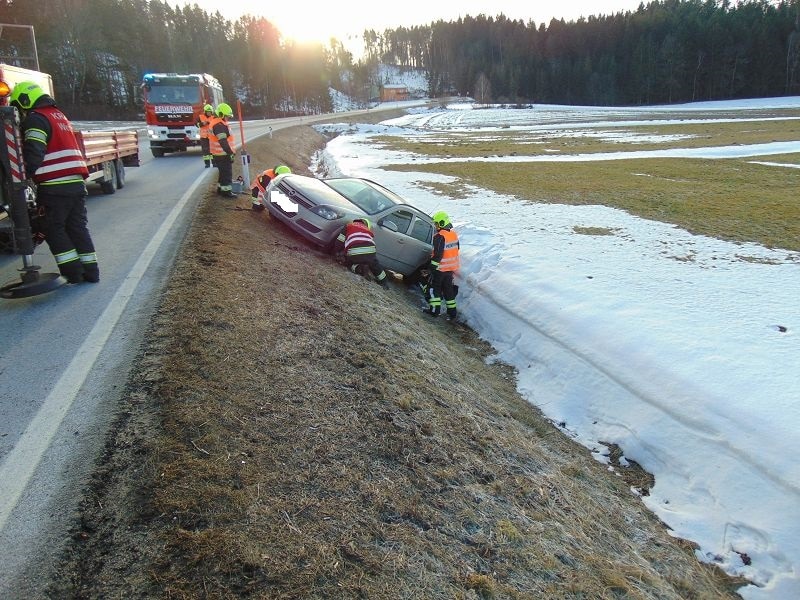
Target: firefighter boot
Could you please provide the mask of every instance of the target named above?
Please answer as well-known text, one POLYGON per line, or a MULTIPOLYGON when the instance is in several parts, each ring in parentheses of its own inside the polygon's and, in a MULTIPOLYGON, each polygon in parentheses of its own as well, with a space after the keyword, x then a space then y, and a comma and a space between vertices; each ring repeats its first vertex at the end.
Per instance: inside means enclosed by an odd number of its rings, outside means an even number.
POLYGON ((59 270, 61 275, 66 278, 68 283, 73 284, 81 283, 83 280, 83 267, 79 261, 73 261, 68 263, 59 265, 59 270))
POLYGON ((84 265, 83 280, 87 282, 94 283, 98 283, 100 279, 99 270, 95 263, 94 268, 84 265))

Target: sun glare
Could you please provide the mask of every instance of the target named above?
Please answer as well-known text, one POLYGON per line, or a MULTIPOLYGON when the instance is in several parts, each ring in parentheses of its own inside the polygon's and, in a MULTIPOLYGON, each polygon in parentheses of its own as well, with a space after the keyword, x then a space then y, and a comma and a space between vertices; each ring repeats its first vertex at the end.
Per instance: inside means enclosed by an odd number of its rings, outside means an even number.
POLYGON ((327 45, 332 37, 340 39, 344 36, 336 33, 333 28, 328 23, 315 20, 298 20, 296 19, 285 22, 274 22, 275 26, 279 29, 283 37, 288 40, 293 40, 299 43, 318 43, 323 45, 327 45))
POLYGON ((347 11, 337 10, 336 5, 328 2, 305 1, 301 10, 281 10, 273 14, 265 8, 264 2, 241 2, 240 8, 244 8, 246 12, 254 16, 262 16, 269 21, 280 31, 283 38, 300 43, 317 43, 328 46, 331 38, 335 38, 343 42, 352 35, 362 33, 353 29, 354 18, 347 11))

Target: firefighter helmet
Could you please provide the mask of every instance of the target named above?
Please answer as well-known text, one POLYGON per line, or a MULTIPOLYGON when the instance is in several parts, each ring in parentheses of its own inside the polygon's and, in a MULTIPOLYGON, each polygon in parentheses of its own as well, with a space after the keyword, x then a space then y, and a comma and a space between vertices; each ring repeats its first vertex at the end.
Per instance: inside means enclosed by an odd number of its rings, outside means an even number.
POLYGON ((441 229, 451 225, 451 222, 446 212, 442 211, 437 211, 431 216, 436 226, 441 229))
POLYGON ((368 218, 363 217, 365 218, 357 218, 353 220, 353 223, 360 222, 364 224, 367 228, 367 229, 372 230, 372 225, 368 218))
POLYGON ((223 117, 233 117, 233 110, 229 104, 223 102, 218 105, 216 111, 218 116, 223 117))
POLYGON ((208 112, 214 112, 213 110, 213 106, 210 104, 205 104, 203 108, 203 111, 207 113, 208 112))
POLYGON ((288 166, 284 165, 279 165, 274 168, 274 171, 275 175, 289 174, 292 172, 290 168, 288 166))
POLYGON ((23 110, 29 110, 39 98, 46 94, 39 84, 29 81, 25 81, 17 84, 14 88, 9 98, 9 104, 23 110))

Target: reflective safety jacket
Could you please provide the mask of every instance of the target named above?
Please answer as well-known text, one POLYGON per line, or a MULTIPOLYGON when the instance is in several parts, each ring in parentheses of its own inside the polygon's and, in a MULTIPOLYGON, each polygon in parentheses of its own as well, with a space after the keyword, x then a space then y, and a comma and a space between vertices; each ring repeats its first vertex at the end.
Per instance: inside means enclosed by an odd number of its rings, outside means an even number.
POLYGON ((66 116, 54 105, 33 108, 23 123, 24 144, 35 144, 40 143, 46 148, 41 164, 31 165, 28 159, 30 154, 26 152, 26 163, 30 170, 33 170, 32 177, 37 184, 52 185, 76 182, 82 183, 89 175, 87 166, 71 125, 66 116), (36 121, 43 118, 46 123, 42 122, 45 128, 36 127, 36 121))
POLYGON ((440 271, 446 272, 458 270, 460 266, 459 251, 460 247, 457 233, 449 227, 441 229, 433 236, 433 248, 431 260, 431 265, 440 271))
POLYGON ((226 120, 219 117, 214 117, 210 122, 209 145, 209 150, 212 155, 218 156, 234 154, 233 148, 235 140, 226 120))
POLYGON ((344 247, 346 256, 355 256, 369 254, 376 254, 376 249, 373 232, 367 226, 360 222, 354 222, 346 225, 345 230, 345 234, 344 247))
POLYGON ((210 115, 201 114, 196 124, 199 129, 199 135, 201 139, 208 138, 210 134, 211 130, 211 126, 213 115, 209 116, 210 115))
POLYGON ((273 167, 262 172, 255 180, 255 185, 251 188, 251 194, 254 199, 264 195, 267 187, 272 179, 276 177, 274 169, 273 167))

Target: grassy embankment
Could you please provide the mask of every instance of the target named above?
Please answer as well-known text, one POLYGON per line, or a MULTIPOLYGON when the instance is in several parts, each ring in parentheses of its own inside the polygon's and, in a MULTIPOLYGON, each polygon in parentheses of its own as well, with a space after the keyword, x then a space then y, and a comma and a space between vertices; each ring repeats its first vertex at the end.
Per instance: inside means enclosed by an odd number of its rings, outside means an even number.
MULTIPOLYGON (((691 544, 672 537, 629 488, 645 493, 652 482, 645 474, 620 466, 614 474, 556 428, 516 392, 515 372, 490 358, 492 349, 467 329, 429 321, 418 309, 420 299, 397 284, 388 291, 353 275, 261 213, 249 211, 249 196, 231 202, 214 196, 212 182, 203 198, 128 385, 120 419, 85 499, 79 528, 49 598, 286 598, 640 599, 737 598, 733 590, 745 583, 697 561, 691 544)), ((323 138, 307 128, 294 128, 250 145, 256 166, 287 162, 299 173, 323 138)))

